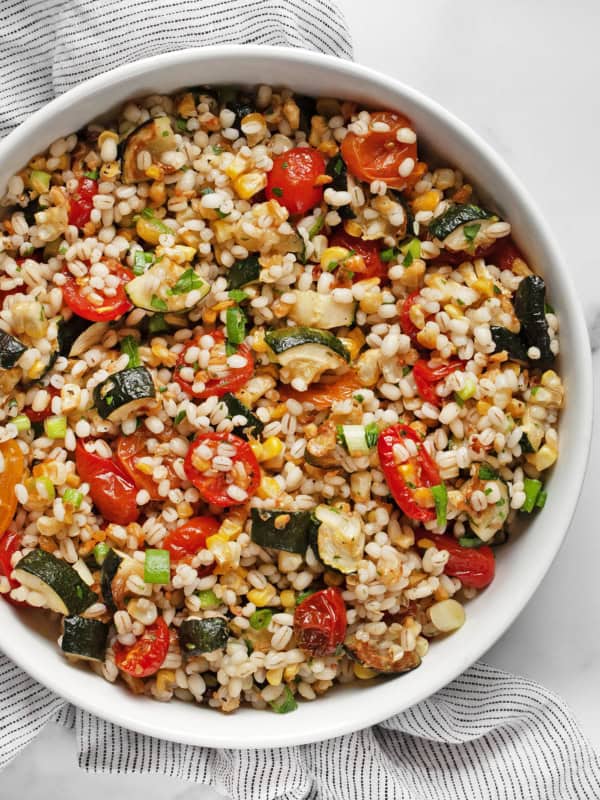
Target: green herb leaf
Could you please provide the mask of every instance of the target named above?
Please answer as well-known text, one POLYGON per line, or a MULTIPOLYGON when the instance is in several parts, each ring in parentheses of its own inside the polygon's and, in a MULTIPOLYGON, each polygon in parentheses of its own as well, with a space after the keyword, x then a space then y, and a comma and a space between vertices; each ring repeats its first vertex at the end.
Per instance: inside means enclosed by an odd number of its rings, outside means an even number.
POLYGON ((174 419, 174 425, 178 425, 179 424, 185 419, 187 415, 185 410, 180 410, 177 414, 174 419))
POLYGON ((249 298, 249 295, 245 291, 238 289, 233 289, 228 292, 229 298, 237 303, 241 303, 249 298))
POLYGON ((180 295, 189 294, 191 291, 199 289, 203 286, 203 279, 195 272, 193 268, 189 268, 183 272, 175 284, 168 292, 169 295, 180 295))
POLYGON ((223 151, 223 149, 218 145, 213 145, 211 149, 212 149, 213 153, 218 155, 222 153, 223 151))
POLYGON ((277 713, 283 714, 291 712, 297 709, 298 705, 292 692, 286 684, 283 694, 277 700, 270 703, 271 708, 277 713))
POLYGON ((141 362, 139 354, 139 348, 136 340, 133 336, 129 335, 121 340, 120 347, 122 353, 128 355, 128 368, 132 368, 141 366, 141 362))
POLYGON ((395 247, 391 247, 380 252, 380 257, 383 262, 387 263, 391 261, 398 255, 400 251, 395 247))
POLYGON ((187 132, 188 128, 187 127, 187 120, 183 118, 178 118, 176 121, 176 129, 182 132, 187 132))
POLYGON ((444 483, 431 487, 431 491, 435 502, 436 518, 437 526, 441 528, 445 526, 447 521, 447 514, 448 494, 444 483))
POLYGON ((473 223, 464 226, 463 231, 466 240, 467 240, 472 246, 481 228, 481 223, 473 223))
POLYGON ((154 257, 153 253, 136 250, 134 256, 133 271, 136 276, 143 274, 154 261, 154 257))
POLYGON ((499 473, 487 463, 481 463, 479 467, 478 475, 479 479, 484 480, 494 480, 499 478, 499 473))
POLYGON ((167 331, 169 327, 162 313, 158 313, 149 317, 148 330, 150 334, 154 334, 167 331))
POLYGON ((166 301, 153 294, 150 301, 150 304, 153 309, 164 312, 168 310, 168 306, 166 301))
POLYGON ((322 230, 325 220, 325 214, 320 214, 315 221, 308 231, 308 236, 310 240, 322 230))
POLYGON ((264 608, 254 612, 249 618, 250 626, 255 630, 260 630, 266 628, 270 624, 272 617, 272 610, 264 608))
POLYGON ((379 434, 379 430, 378 426, 376 422, 371 422, 366 425, 364 429, 366 443, 368 448, 370 449, 374 448, 377 444, 379 434))
POLYGON ((98 169, 86 172, 83 173, 84 177, 85 177, 91 180, 97 180, 99 176, 99 172, 98 169))

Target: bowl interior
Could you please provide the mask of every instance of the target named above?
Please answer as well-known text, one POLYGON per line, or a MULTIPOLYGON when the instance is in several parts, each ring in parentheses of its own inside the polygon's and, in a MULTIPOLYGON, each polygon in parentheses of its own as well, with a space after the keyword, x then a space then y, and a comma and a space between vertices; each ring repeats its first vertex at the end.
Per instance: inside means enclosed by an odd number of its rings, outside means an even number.
POLYGON ((188 85, 229 83, 285 85, 304 93, 354 99, 371 106, 399 108, 413 119, 422 142, 444 162, 461 168, 513 225, 515 237, 536 269, 547 279, 550 299, 561 319, 561 371, 565 381, 568 401, 560 421, 561 455, 548 482, 548 504, 516 541, 498 552, 496 581, 489 589, 467 605, 467 622, 458 634, 435 643, 420 669, 399 678, 337 688, 314 703, 301 703, 295 714, 270 715, 244 708, 231 717, 195 705, 178 702, 160 705, 101 680, 89 670, 70 667, 57 649, 55 635, 37 612, 18 612, 6 603, 0 603, 0 648, 32 676, 77 705, 110 721, 151 735, 182 742, 215 747, 260 747, 292 745, 331 737, 370 725, 401 711, 438 690, 480 657, 502 634, 526 604, 549 567, 567 531, 585 471, 591 431, 591 358, 583 317, 565 265, 543 220, 516 179, 493 151, 468 128, 435 103, 406 86, 361 66, 310 52, 279 48, 230 46, 181 51, 128 65, 77 87, 31 117, 0 144, 0 192, 13 171, 52 142, 131 97, 146 93, 169 92, 188 85))

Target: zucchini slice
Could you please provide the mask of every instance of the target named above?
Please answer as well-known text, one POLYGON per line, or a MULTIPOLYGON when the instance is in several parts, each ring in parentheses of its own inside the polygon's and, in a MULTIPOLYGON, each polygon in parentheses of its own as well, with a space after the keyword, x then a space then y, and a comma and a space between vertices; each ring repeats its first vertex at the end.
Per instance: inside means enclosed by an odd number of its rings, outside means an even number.
POLYGON ((144 571, 143 563, 119 551, 110 549, 102 564, 100 576, 100 587, 103 600, 109 610, 114 613, 117 609, 124 609, 130 593, 127 588, 127 579, 134 574, 143 579, 144 571))
POLYGON ((124 183, 134 183, 149 180, 144 170, 139 169, 137 161, 139 153, 146 151, 150 153, 153 164, 159 164, 165 172, 173 172, 172 168, 161 163, 160 158, 165 152, 177 149, 176 139, 168 116, 160 116, 143 123, 130 133, 122 145, 122 174, 124 183))
MULTIPOLYGON (((498 531, 502 529, 507 518, 510 508, 508 489, 504 481, 499 479, 495 481, 500 491, 500 498, 497 502, 487 506, 481 512, 470 509, 468 518, 470 527, 475 535, 484 542, 490 541, 498 531)), ((483 489, 482 481, 478 478, 472 478, 461 487, 461 492, 468 497, 474 489, 483 489)))
POLYGON ((96 619, 89 619, 75 615, 65 618, 61 645, 61 649, 67 654, 82 660, 103 662, 105 656, 109 626, 105 623, 96 619))
POLYGON ((515 312, 521 324, 521 333, 528 346, 538 348, 540 352, 540 359, 536 359, 532 363, 539 366, 551 362, 554 358, 550 345, 549 327, 545 315, 545 284, 542 278, 536 275, 529 275, 522 280, 517 289, 514 301, 515 312))
POLYGON ((30 552, 19 561, 14 573, 17 580, 23 585, 43 595, 50 610, 57 612, 66 616, 80 613, 97 601, 97 595, 90 589, 73 568, 68 563, 41 549, 37 549, 30 552))
POLYGON ((495 346, 495 352, 506 351, 510 360, 523 364, 528 364, 527 351, 519 335, 501 326, 493 325, 489 327, 495 346))
POLYGON ((61 319, 58 324, 58 351, 60 355, 67 357, 75 357, 79 356, 101 341, 109 327, 107 322, 92 322, 73 314, 69 320, 61 319))
POLYGON ((251 513, 252 522, 251 539, 260 546, 304 555, 308 546, 310 530, 314 525, 311 512, 307 511, 298 512, 282 510, 271 510, 252 508, 251 513))
POLYGON ((21 341, 7 333, 0 331, 0 368, 7 369, 14 367, 19 358, 28 349, 21 341))
POLYGON ((137 410, 147 404, 148 400, 155 398, 155 389, 151 373, 144 367, 136 367, 131 369, 125 369, 110 376, 94 388, 94 403, 98 412, 102 418, 115 422, 119 422, 135 414, 137 410))
POLYGON ((317 540, 318 555, 323 564, 344 574, 350 574, 356 572, 363 557, 366 539, 361 520, 359 515, 355 513, 342 513, 326 505, 319 505, 313 513, 320 524, 318 529, 317 540))
POLYGON ((296 300, 289 313, 289 318, 299 325, 322 329, 328 329, 352 325, 355 315, 356 303, 339 303, 330 295, 310 290, 309 291, 296 291, 296 300))
POLYGON ((360 641, 353 634, 345 641, 344 646, 350 658, 363 666, 374 670, 382 674, 400 674, 409 672, 420 666, 422 660, 416 651, 405 652, 401 659, 393 660, 393 655, 390 649, 381 648, 372 643, 360 641))
POLYGON ((245 405, 234 395, 230 393, 227 393, 220 398, 227 408, 227 417, 232 418, 238 416, 243 416, 247 420, 246 424, 237 427, 232 430, 234 434, 247 438, 251 435, 257 437, 261 434, 264 428, 264 423, 245 405))
POLYGON ((534 419, 531 415, 530 409, 526 408, 520 423, 523 432, 519 442, 524 453, 534 453, 538 451, 544 438, 544 429, 540 422, 534 419))
POLYGON ((485 229, 498 218, 490 212, 474 204, 455 204, 438 217, 431 220, 429 224, 429 230, 432 236, 442 242, 444 248, 454 252, 463 250, 473 252, 480 246, 488 243, 485 236, 485 229))
POLYGON ((230 290, 240 289, 247 285, 258 281, 260 273, 260 267, 257 255, 251 254, 245 259, 236 261, 229 270, 228 275, 228 285, 230 290))
POLYGON ((265 340, 281 367, 280 378, 283 383, 291 383, 295 378, 307 385, 320 378, 324 371, 338 369, 350 361, 350 355, 340 340, 329 332, 308 327, 298 326, 269 331, 265 334, 265 340))
POLYGON ((226 619, 222 617, 214 617, 202 619, 194 617, 189 617, 183 621, 179 629, 179 638, 182 649, 185 654, 190 655, 212 652, 225 647, 229 637, 229 627, 226 619))
POLYGON ((210 291, 210 284, 205 280, 189 265, 179 265, 165 258, 153 265, 142 274, 136 277, 128 283, 125 288, 130 301, 137 307, 156 312, 177 312, 186 311, 197 305, 210 291), (192 292, 196 292, 193 303, 189 297, 192 292))

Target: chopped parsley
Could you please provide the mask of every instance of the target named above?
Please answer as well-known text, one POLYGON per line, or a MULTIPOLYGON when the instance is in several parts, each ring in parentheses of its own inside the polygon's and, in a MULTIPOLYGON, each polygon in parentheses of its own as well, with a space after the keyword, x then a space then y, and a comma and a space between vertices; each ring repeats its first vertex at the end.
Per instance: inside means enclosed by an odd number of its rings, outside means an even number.
POLYGON ((156 295, 153 294, 151 298, 150 305, 154 309, 160 311, 167 311, 168 309, 167 303, 156 295))
POLYGON ((221 154, 223 151, 222 147, 221 147, 218 145, 213 145, 212 148, 213 153, 217 155, 221 154))
POLYGON ((323 227, 325 220, 325 214, 320 214, 315 221, 308 231, 308 235, 309 239, 311 239, 320 232, 323 227))
POLYGON ((201 277, 191 268, 185 270, 172 288, 168 290, 168 295, 182 295, 187 294, 194 290, 200 289, 204 283, 201 277))
POLYGON ((281 167, 282 165, 282 169, 286 170, 289 168, 289 164, 287 161, 283 161, 281 167))
POLYGON ((494 480, 499 477, 499 473, 487 463, 481 463, 479 467, 478 475, 479 479, 484 480, 494 480))
POLYGON ((237 303, 239 303, 249 299, 249 295, 244 291, 240 289, 231 289, 228 293, 229 298, 237 303))
POLYGON ((133 271, 136 276, 143 274, 149 266, 153 263, 154 259, 153 253, 136 250, 134 254, 133 271))
POLYGON ((174 419, 174 425, 177 425, 181 423, 186 417, 186 410, 182 410, 177 413, 177 414, 174 419))
POLYGON ((187 120, 183 118, 178 118, 176 121, 176 129, 182 132, 187 132, 187 120))
POLYGON ((473 223, 464 226, 463 231, 466 241, 473 247, 476 238, 481 228, 481 223, 473 223))
POLYGON ((85 177, 91 180, 97 180, 99 176, 99 172, 98 169, 86 172, 83 173, 84 177, 85 177))
POLYGON ((273 187, 272 190, 272 194, 278 197, 282 197, 283 193, 283 189, 279 187, 273 187))
POLYGON ((383 262, 387 263, 393 260, 400 252, 397 247, 390 247, 380 252, 380 257, 383 262))
POLYGON ((220 210, 222 209, 216 209, 216 212, 219 219, 223 219, 227 217, 227 215, 228 217, 230 212, 224 212, 220 210))

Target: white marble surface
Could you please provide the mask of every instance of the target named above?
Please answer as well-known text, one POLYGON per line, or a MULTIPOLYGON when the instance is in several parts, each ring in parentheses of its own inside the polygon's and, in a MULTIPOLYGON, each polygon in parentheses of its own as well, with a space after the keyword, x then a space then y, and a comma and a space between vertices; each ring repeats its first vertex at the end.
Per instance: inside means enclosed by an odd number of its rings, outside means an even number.
MULTIPOLYGON (((576 281, 588 321, 593 321, 600 306, 600 265, 591 241, 600 220, 600 204, 596 181, 600 172, 598 138, 600 103, 597 87, 600 59, 596 33, 600 30, 600 4, 595 0, 578 0, 567 7, 562 0, 506 0, 501 4, 487 0, 430 0, 426 3, 409 3, 396 0, 339 0, 354 35, 356 60, 402 79, 435 98, 488 139, 521 177, 551 223, 576 281)), ((595 435, 588 475, 567 541, 539 591, 511 629, 486 656, 487 662, 537 680, 565 697, 593 744, 600 749, 600 640, 597 629, 600 607, 596 566, 600 561, 596 479, 600 471, 600 435, 595 435)), ((157 777, 89 775, 77 771, 72 738, 65 732, 52 727, 15 760, 0 779, 0 796, 5 800, 21 798, 25 786, 27 799, 104 800, 107 793, 156 800, 182 800, 193 797, 216 800, 213 791, 157 777)), ((600 352, 595 356, 596 396, 600 394, 600 352)))

